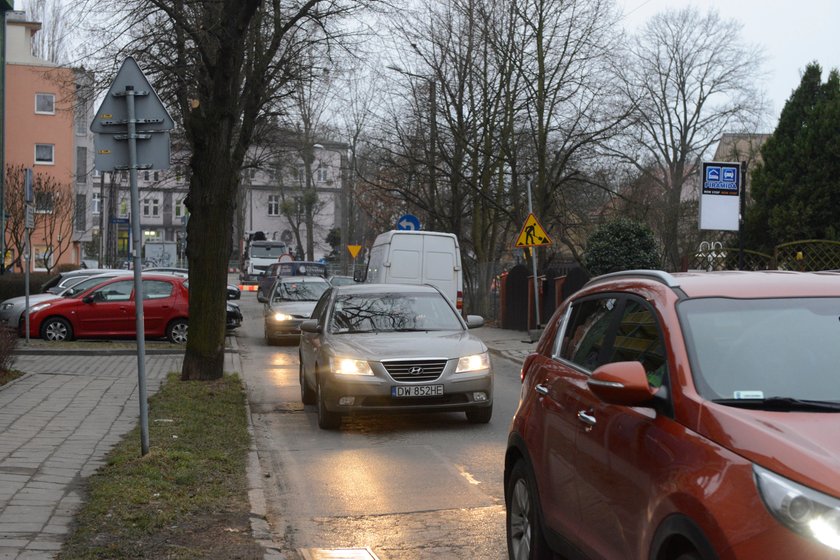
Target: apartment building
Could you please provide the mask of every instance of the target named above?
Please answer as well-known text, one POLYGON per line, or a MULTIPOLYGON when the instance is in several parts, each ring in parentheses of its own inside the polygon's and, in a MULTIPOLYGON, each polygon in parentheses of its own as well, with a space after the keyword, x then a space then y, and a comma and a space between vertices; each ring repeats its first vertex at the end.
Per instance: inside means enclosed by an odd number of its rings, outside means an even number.
MULTIPOLYGON (((80 209, 76 203, 88 204, 84 196, 89 189, 93 159, 91 137, 88 131, 89 104, 79 94, 87 77, 83 71, 58 65, 32 55, 32 37, 42 28, 40 23, 27 20, 24 11, 9 11, 6 20, 5 159, 7 168, 19 166, 32 169, 33 175, 50 178, 55 190, 45 193, 37 193, 34 200, 36 223, 31 235, 32 254, 31 269, 52 268, 61 264, 80 264, 82 257, 82 242, 92 234, 84 222, 76 219, 80 209)), ((17 261, 17 270, 21 270, 20 248, 6 233, 7 266, 17 261)), ((8 196, 24 196, 19 184, 16 192, 10 189, 8 196)))

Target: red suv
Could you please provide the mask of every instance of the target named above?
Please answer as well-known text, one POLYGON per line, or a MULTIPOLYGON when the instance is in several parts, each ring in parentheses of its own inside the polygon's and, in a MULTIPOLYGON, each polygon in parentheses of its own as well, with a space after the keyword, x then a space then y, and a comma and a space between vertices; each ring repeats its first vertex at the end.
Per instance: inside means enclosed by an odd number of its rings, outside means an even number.
POLYGON ((504 474, 508 555, 516 560, 550 558, 557 552, 569 558, 680 560, 720 559, 840 559, 840 274, 773 271, 669 274, 657 271, 629 271, 596 277, 556 310, 533 353, 523 362, 521 399, 509 433, 504 474))

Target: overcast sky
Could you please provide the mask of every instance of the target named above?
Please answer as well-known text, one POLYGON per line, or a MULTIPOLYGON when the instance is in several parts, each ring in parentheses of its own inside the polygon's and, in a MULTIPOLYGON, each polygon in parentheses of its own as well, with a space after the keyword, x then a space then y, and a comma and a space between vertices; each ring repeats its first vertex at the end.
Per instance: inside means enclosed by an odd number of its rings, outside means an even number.
POLYGON ((711 8, 716 9, 722 17, 742 22, 745 41, 765 49, 765 91, 772 104, 774 127, 780 112, 793 90, 799 85, 802 71, 809 62, 816 61, 822 66, 824 82, 831 68, 840 68, 840 0, 615 0, 625 15, 625 27, 630 31, 646 22, 651 16, 668 8, 678 8, 688 5, 694 5, 703 12, 711 8))

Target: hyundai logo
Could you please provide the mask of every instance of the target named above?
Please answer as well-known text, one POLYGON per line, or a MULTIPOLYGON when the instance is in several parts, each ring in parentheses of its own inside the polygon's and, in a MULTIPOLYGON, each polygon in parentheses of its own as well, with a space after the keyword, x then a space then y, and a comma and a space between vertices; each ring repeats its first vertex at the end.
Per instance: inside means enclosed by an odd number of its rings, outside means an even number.
POLYGON ((419 366, 414 366, 409 369, 409 374, 414 376, 421 375, 423 372, 423 368, 419 366))

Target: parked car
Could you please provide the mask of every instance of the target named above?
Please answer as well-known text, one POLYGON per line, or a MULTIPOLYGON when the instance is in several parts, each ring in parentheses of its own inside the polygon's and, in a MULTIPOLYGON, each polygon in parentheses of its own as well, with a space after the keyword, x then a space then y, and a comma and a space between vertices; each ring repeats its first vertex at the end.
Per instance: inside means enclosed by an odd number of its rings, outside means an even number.
MULTIPOLYGON (((142 269, 144 273, 148 272, 159 273, 165 273, 178 275, 186 277, 188 276, 188 269, 179 267, 150 267, 142 269)), ((227 299, 229 300, 236 299, 237 300, 241 298, 241 291, 237 285, 227 284, 227 299)))
POLYGON ((68 287, 79 281, 88 277, 110 271, 110 269, 93 269, 84 268, 76 270, 61 272, 52 277, 40 286, 42 293, 58 294, 68 287))
POLYGON ((333 275, 328 278, 328 280, 332 286, 348 285, 356 283, 352 276, 333 275))
POLYGON ((226 329, 231 330, 238 328, 242 324, 243 316, 240 307, 235 303, 228 301, 226 304, 226 329))
MULTIPOLYGON (((119 270, 112 270, 87 277, 81 276, 76 276, 69 280, 70 285, 58 294, 50 292, 29 296, 29 306, 31 307, 42 302, 62 297, 72 297, 108 279, 118 276, 124 276, 131 273, 129 271, 119 270)), ((26 304, 26 296, 20 296, 4 300, 0 305, 0 326, 14 329, 18 329, 26 304)))
POLYGON ((319 262, 307 261, 293 261, 290 260, 277 262, 272 264, 258 277, 257 300, 265 304, 268 300, 270 291, 278 277, 303 276, 314 276, 326 278, 327 273, 325 264, 319 262))
POLYGON ((837 369, 840 359, 840 275, 773 271, 670 274, 657 271, 628 271, 596 277, 564 302, 549 321, 535 351, 523 362, 520 401, 509 432, 504 474, 508 553, 513 560, 550 558, 554 551, 571 557, 670 560, 785 558, 827 559, 840 557, 840 390, 837 369))
POLYGON ((266 341, 269 345, 282 340, 297 342, 300 337, 300 323, 305 319, 309 318, 318 300, 330 285, 324 278, 317 276, 293 276, 291 277, 278 277, 272 287, 265 305, 265 319, 264 332, 266 341))
POLYGON ((452 304, 436 287, 425 285, 357 284, 330 288, 319 300, 311 319, 301 322, 300 355, 300 385, 303 404, 317 404, 319 426, 324 429, 334 429, 340 426, 342 416, 357 413, 396 411, 463 411, 470 422, 485 423, 491 420, 493 401, 493 377, 487 346, 468 332, 468 328, 484 325, 481 316, 470 315, 465 322, 452 304))
MULTIPOLYGON (((31 307, 29 335, 33 338, 39 337, 51 341, 62 341, 77 338, 116 338, 136 336, 136 319, 134 293, 134 279, 130 276, 117 276, 85 291, 73 297, 48 300, 31 307)), ((149 338, 166 338, 175 343, 184 344, 187 339, 189 305, 186 278, 169 274, 144 274, 142 279, 144 302, 143 307, 145 335, 149 338)))

